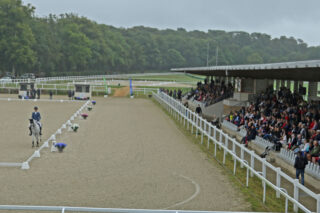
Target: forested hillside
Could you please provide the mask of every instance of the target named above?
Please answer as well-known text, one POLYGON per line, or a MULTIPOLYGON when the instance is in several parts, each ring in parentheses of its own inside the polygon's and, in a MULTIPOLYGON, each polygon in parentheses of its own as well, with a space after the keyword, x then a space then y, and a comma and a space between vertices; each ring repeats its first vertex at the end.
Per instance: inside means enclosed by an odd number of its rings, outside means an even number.
POLYGON ((206 66, 207 60, 207 51, 209 46, 209 65, 215 65, 217 46, 219 50, 218 65, 277 62, 313 59, 320 59, 320 47, 310 47, 300 39, 290 38, 285 37, 275 38, 263 33, 229 32, 218 30, 211 30, 207 32, 195 31, 188 31, 184 29, 170 30, 161 30, 139 26, 127 29, 114 27, 97 23, 89 19, 72 14, 57 15, 49 15, 45 18, 35 17, 35 8, 30 5, 23 5, 22 0, 0 0, 0 72, 13 71, 18 74, 33 72, 39 75, 63 75, 92 74, 118 72, 135 72, 166 71, 173 67, 198 66, 206 66))

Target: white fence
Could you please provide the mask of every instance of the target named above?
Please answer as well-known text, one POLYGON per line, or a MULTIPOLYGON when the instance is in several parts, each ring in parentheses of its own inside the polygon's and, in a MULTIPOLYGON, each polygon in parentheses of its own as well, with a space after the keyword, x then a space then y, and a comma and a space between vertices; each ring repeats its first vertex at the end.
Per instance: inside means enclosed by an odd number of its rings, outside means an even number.
POLYGON ((129 74, 103 75, 99 75, 79 76, 71 76, 55 77, 37 78, 36 81, 37 82, 59 81, 76 81, 81 80, 100 79, 104 79, 102 78, 111 79, 109 78, 116 79, 124 79, 135 77, 133 78, 148 76, 155 76, 174 75, 185 75, 182 73, 175 73, 171 72, 169 73, 147 73, 129 74))
MULTIPOLYGON (((197 211, 177 210, 164 210, 142 209, 130 209, 108 208, 101 208, 79 207, 74 207, 52 206, 24 206, 4 205, 0 205, 0 210, 19 210, 40 211, 60 211, 61 213, 70 212, 93 212, 114 213, 241 213, 239 212, 221 211, 197 211)), ((242 213, 247 213, 245 212, 241 212, 242 213)), ((253 213, 255 212, 251 212, 249 213, 253 213)))
POLYGON ((152 94, 154 92, 158 92, 159 89, 157 88, 133 88, 133 93, 136 94, 144 94, 142 95, 152 94))
MULTIPOLYGON (((216 157, 217 147, 223 149, 223 164, 225 164, 227 154, 231 155, 234 162, 234 167, 233 171, 236 175, 237 162, 239 162, 241 168, 245 167, 247 169, 246 186, 248 186, 250 177, 255 176, 262 180, 263 186, 263 203, 266 199, 266 187, 267 185, 276 191, 276 197, 280 199, 280 195, 284 196, 286 200, 292 202, 294 206, 294 211, 298 213, 298 208, 304 212, 311 212, 311 207, 307 207, 299 202, 299 192, 304 192, 306 195, 311 197, 316 203, 316 212, 320 213, 320 195, 315 193, 301 184, 300 184, 298 180, 292 178, 278 168, 275 167, 264 159, 257 155, 254 151, 247 149, 244 145, 237 142, 236 139, 232 138, 221 130, 217 128, 197 114, 186 108, 179 102, 163 93, 154 94, 153 96, 171 115, 182 123, 189 130, 193 133, 195 132, 196 136, 201 135, 201 143, 204 144, 204 136, 207 136, 207 148, 209 149, 210 145, 214 145, 214 157, 216 157), (290 182, 288 183, 291 184, 290 188, 293 189, 293 196, 289 195, 286 189, 282 188, 283 186, 282 181, 290 182), (268 169, 276 173, 276 179, 275 183, 268 179, 267 174, 267 169, 268 169), (260 162, 262 166, 262 171, 255 171, 255 162, 260 162), (243 159, 245 155, 249 156, 250 163, 243 159), (237 150, 241 150, 238 153, 237 150)), ((285 207, 285 212, 287 212, 288 204, 285 207)))

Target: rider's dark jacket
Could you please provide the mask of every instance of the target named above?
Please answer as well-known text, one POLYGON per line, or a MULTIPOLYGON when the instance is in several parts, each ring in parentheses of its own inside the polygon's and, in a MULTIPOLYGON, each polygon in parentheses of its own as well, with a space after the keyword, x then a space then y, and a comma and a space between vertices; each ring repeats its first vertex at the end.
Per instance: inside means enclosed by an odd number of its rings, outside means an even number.
POLYGON ((41 116, 39 112, 33 112, 32 115, 32 119, 37 120, 35 121, 40 121, 41 120, 41 116))

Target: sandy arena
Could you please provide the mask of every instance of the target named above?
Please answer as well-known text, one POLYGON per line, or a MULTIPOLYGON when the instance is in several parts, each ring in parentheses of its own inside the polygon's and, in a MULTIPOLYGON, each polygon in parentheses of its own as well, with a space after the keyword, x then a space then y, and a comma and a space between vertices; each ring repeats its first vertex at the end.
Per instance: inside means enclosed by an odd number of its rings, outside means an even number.
MULTIPOLYGON (((52 153, 47 149, 41 153, 41 158, 36 159, 31 162, 31 169, 26 171, 15 168, 0 168, 0 205, 40 205, 81 206, 115 208, 177 209, 194 210, 213 210, 246 211, 250 210, 250 205, 244 201, 243 197, 232 185, 217 167, 206 159, 206 155, 184 135, 164 112, 150 100, 143 99, 113 98, 104 99, 98 98, 97 104, 89 115, 88 120, 77 120, 80 126, 79 133, 64 133, 63 139, 68 145, 63 153, 52 153)), ((30 138, 27 135, 26 122, 22 122, 27 116, 34 103, 23 103, 26 107, 20 107, 18 102, 0 102, 0 109, 4 114, 5 130, 1 129, 1 161, 21 161, 32 153, 30 138)), ((37 103, 45 117, 45 138, 56 130, 81 104, 63 103, 59 104, 37 103)))

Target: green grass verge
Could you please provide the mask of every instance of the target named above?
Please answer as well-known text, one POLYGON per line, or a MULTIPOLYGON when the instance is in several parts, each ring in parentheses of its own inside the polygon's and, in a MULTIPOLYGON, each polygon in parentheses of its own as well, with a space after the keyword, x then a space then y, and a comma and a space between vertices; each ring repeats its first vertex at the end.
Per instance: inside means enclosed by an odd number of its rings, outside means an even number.
MULTIPOLYGON (((203 144, 201 144, 201 134, 197 138, 194 130, 194 134, 192 134, 189 128, 189 130, 182 124, 171 116, 157 101, 153 99, 153 102, 158 106, 170 117, 171 117, 181 132, 185 134, 188 138, 204 152, 206 153, 209 161, 213 164, 223 169, 223 173, 228 179, 231 183, 234 188, 241 192, 244 197, 245 201, 252 205, 250 211, 261 212, 284 212, 285 208, 285 197, 276 198, 276 192, 271 188, 267 185, 266 194, 266 202, 264 203, 262 202, 263 194, 262 182, 259 178, 255 177, 250 177, 249 182, 249 187, 246 187, 246 178, 247 170, 244 168, 240 168, 240 165, 237 161, 236 175, 233 175, 233 171, 234 163, 231 156, 227 154, 225 164, 223 164, 223 149, 220 150, 217 146, 216 158, 214 155, 214 146, 211 140, 209 149, 207 149, 207 144, 208 138, 204 136, 203 140, 203 144)), ((289 201, 289 206, 288 211, 291 212, 293 211, 293 206, 289 201)))

